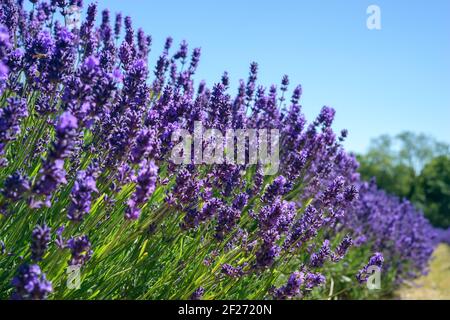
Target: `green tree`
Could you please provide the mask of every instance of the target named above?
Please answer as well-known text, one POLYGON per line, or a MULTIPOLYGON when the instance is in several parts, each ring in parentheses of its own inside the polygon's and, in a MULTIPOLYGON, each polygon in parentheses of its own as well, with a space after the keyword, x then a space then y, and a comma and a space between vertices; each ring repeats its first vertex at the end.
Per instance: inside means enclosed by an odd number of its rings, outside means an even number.
POLYGON ((450 225, 449 195, 450 183, 448 177, 450 150, 449 145, 437 141, 428 135, 409 132, 404 132, 395 136, 383 135, 371 141, 367 154, 357 156, 360 166, 359 171, 363 180, 368 180, 375 176, 378 185, 387 192, 412 201, 423 210, 434 226, 445 227, 450 225))
POLYGON ((378 185, 387 192, 402 197, 410 198, 414 194, 415 173, 413 169, 403 164, 396 164, 393 160, 388 157, 375 157, 371 152, 369 154, 357 157, 360 164, 359 172, 364 180, 368 180, 375 176, 378 185))
POLYGON ((445 156, 441 156, 436 158, 435 158, 425 165, 419 177, 418 176, 417 188, 414 201, 420 203, 426 215, 433 225, 445 228, 450 227, 450 158, 445 156))
POLYGON ((416 174, 418 175, 424 166, 424 165, 428 163, 434 158, 443 155, 450 155, 450 148, 448 144, 437 141, 432 137, 422 133, 418 134, 406 131, 397 135, 394 141, 398 143, 397 158, 398 162, 413 168, 416 174))

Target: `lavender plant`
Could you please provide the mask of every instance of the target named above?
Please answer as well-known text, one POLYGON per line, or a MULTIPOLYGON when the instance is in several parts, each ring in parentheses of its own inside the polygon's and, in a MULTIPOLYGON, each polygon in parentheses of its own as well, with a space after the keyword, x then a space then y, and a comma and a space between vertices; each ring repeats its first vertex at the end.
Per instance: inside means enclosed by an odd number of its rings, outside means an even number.
MULTIPOLYGON (((173 38, 168 38, 153 70, 149 67, 148 56, 153 39, 140 29, 135 30, 131 18, 117 14, 112 27, 109 10, 102 12, 101 24, 96 23, 97 5, 89 4, 85 20, 79 26, 66 24, 69 4, 63 1, 33 1, 33 10, 25 11, 22 1, 2 0, 0 14, 0 236, 2 243, 0 261, 0 297, 23 299, 122 299, 225 299, 283 299, 339 297, 339 293, 329 291, 337 272, 349 274, 349 280, 340 284, 361 292, 368 289, 358 283, 365 279, 364 266, 375 251, 384 261, 383 268, 398 275, 397 280, 424 271, 433 247, 429 240, 430 228, 426 220, 407 203, 403 203, 359 181, 356 159, 342 148, 342 142, 348 134, 344 129, 338 136, 332 129, 335 110, 325 106, 316 119, 308 124, 301 110, 302 86, 295 87, 288 103, 289 77, 283 76, 279 92, 276 85, 266 88, 257 85, 258 65, 252 62, 247 80, 241 80, 235 97, 228 93, 229 81, 227 73, 209 89, 203 81, 195 86, 194 75, 200 60, 201 49, 195 47, 190 54, 185 40, 173 51, 173 38), (216 130, 256 128, 278 129, 281 134, 280 168, 276 176, 264 175, 264 164, 176 164, 171 160, 172 134, 179 129, 193 131, 196 120, 216 130), (80 268, 81 286, 77 291, 66 286, 68 266, 80 268)), ((82 1, 71 1, 70 5, 82 6, 82 1)))

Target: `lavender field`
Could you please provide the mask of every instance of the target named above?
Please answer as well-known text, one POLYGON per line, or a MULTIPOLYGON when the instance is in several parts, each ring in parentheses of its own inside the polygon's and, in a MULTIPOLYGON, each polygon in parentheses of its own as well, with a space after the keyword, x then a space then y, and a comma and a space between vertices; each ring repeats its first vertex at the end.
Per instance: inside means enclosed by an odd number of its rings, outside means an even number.
POLYGON ((302 85, 292 83, 287 75, 268 88, 258 84, 259 66, 255 61, 235 91, 226 72, 213 84, 195 80, 195 72, 201 60, 201 48, 190 48, 186 40, 176 44, 169 36, 164 43, 152 44, 152 37, 134 24, 131 17, 101 9, 93 2, 74 0, 31 1, 1 0, 0 15, 0 299, 390 299, 406 283, 412 283, 428 272, 432 255, 439 242, 448 241, 449 233, 432 226, 420 207, 411 201, 383 190, 376 181, 363 179, 360 174, 358 158, 343 147, 349 132, 343 128, 335 130, 334 117, 339 111, 327 106, 317 110, 316 118, 306 119, 302 105, 302 85), (229 130, 258 133, 240 146, 239 138, 216 142, 229 130), (268 136, 267 157, 251 161, 254 143, 260 147, 268 136), (202 140, 192 149, 190 144, 199 134, 196 129, 199 122, 204 130, 202 140), (212 154, 215 161, 195 161, 200 154, 212 154), (78 23, 73 11, 77 8, 84 12, 78 23), (150 50, 159 54, 156 60, 149 59, 150 50), (234 160, 234 153, 243 155, 243 161, 234 160))

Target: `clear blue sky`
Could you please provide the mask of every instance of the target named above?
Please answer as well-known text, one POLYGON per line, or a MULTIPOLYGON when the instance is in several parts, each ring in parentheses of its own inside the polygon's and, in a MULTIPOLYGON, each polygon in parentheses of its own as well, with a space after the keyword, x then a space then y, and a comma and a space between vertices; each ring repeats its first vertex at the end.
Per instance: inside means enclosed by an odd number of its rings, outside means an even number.
POLYGON ((154 65, 156 55, 160 53, 166 36, 172 36, 176 43, 186 38, 191 47, 202 46, 202 57, 196 78, 206 80, 209 85, 218 80, 224 70, 229 72, 232 83, 236 84, 239 79, 247 77, 249 63, 254 60, 260 64, 259 82, 264 85, 278 84, 283 74, 289 74, 292 84, 302 84, 304 91, 302 105, 309 120, 316 116, 322 106, 327 105, 334 107, 337 111, 336 129, 347 128, 350 133, 346 146, 350 150, 360 152, 365 151, 371 138, 385 133, 396 134, 404 130, 429 133, 440 140, 450 142, 450 0, 314 0, 305 1, 293 0, 223 1, 201 0, 184 1, 122 0, 99 0, 100 9, 108 7, 112 12, 120 11, 132 17, 135 27, 139 26, 152 35, 154 41, 150 64, 154 65), (381 30, 367 30, 366 25, 366 8, 373 3, 381 8, 381 30))

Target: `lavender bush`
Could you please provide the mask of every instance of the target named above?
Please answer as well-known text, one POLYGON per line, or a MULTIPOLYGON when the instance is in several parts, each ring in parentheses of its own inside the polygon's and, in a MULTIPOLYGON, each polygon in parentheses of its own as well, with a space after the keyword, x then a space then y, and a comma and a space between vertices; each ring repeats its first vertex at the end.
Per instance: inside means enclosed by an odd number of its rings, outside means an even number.
POLYGON ((102 11, 100 23, 96 23, 97 6, 90 4, 84 21, 78 26, 72 23, 70 8, 82 6, 82 1, 32 1, 33 9, 27 13, 21 1, 2 0, 0 15, 0 238, 2 245, 0 264, 0 297, 23 299, 121 299, 217 299, 230 298, 253 299, 283 299, 343 297, 348 289, 365 296, 366 265, 379 264, 394 282, 424 272, 433 247, 429 224, 412 206, 359 181, 356 159, 341 147, 348 131, 337 134, 332 129, 335 110, 324 106, 316 119, 308 124, 301 110, 302 86, 294 87, 290 102, 287 97, 289 79, 284 75, 279 90, 275 84, 268 88, 257 85, 258 65, 252 62, 247 80, 241 80, 235 97, 228 93, 229 81, 227 73, 209 89, 203 81, 195 86, 193 78, 200 59, 200 48, 190 50, 185 40, 174 50, 172 38, 168 39, 152 70, 147 64, 153 38, 133 26, 131 18, 117 14, 113 20, 108 10, 102 11), (175 164, 170 157, 175 142, 170 138, 177 129, 193 131, 196 120, 216 130, 252 128, 278 129, 280 133, 280 168, 276 175, 264 175, 265 165, 225 163, 214 165, 175 164), (68 266, 80 268, 81 286, 77 291, 66 286, 68 266))

